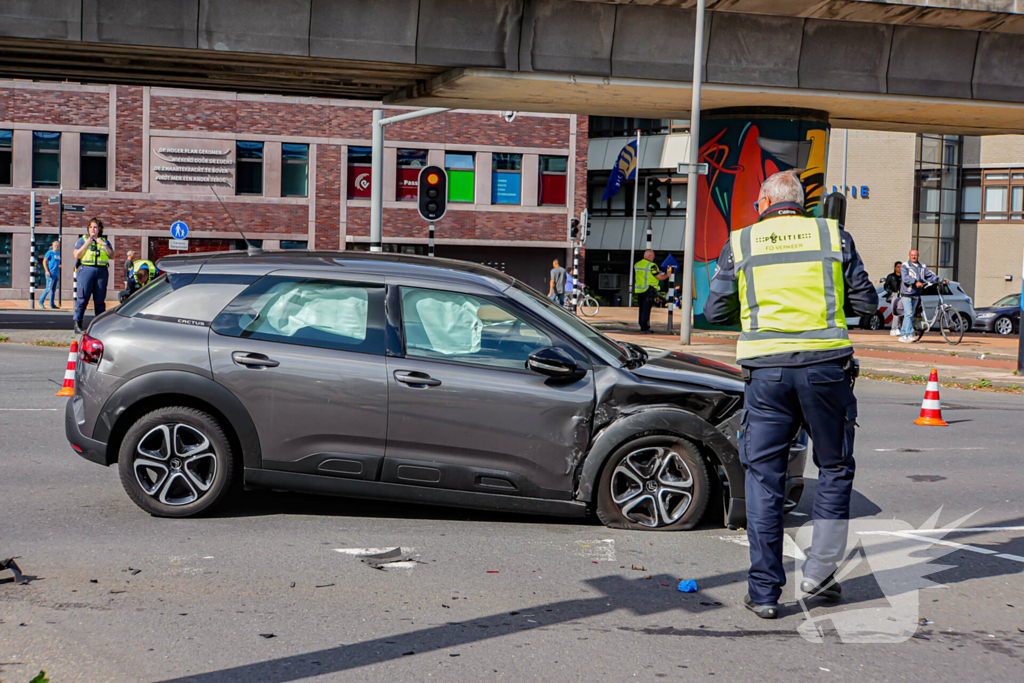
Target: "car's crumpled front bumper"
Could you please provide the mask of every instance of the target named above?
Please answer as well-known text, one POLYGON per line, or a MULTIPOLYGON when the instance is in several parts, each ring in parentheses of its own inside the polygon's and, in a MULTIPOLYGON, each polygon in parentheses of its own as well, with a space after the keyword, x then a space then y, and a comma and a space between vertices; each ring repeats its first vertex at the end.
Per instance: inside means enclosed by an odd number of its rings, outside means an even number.
POLYGON ((65 429, 66 437, 76 452, 86 459, 99 464, 109 466, 112 462, 107 455, 107 444, 87 437, 82 434, 81 428, 85 421, 82 409, 82 398, 78 396, 72 396, 67 401, 65 411, 65 429))

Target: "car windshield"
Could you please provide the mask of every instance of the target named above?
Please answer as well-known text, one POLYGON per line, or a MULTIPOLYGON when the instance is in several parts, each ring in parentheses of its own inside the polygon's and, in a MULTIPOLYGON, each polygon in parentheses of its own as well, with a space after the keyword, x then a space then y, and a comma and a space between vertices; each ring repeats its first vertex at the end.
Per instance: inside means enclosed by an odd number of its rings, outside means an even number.
POLYGON ((994 303, 993 307, 1020 307, 1020 294, 1012 294, 1004 297, 994 303))
POLYGON ((573 330, 577 339, 591 351, 615 359, 621 366, 631 362, 634 356, 630 351, 607 337, 587 323, 570 313, 563 307, 544 297, 531 288, 517 281, 505 292, 510 296, 536 313, 553 316, 573 330))

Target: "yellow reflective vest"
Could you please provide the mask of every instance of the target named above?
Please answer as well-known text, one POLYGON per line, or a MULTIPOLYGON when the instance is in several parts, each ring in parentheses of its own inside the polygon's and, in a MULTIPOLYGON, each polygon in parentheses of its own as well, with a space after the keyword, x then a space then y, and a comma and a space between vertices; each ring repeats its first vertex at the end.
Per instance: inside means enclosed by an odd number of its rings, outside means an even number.
POLYGON ((660 272, 656 263, 643 259, 634 264, 634 292, 638 294, 644 293, 648 288, 652 287, 656 290, 660 289, 658 280, 656 276, 660 272))
POLYGON ((733 234, 731 241, 734 257, 740 306, 741 332, 737 345, 737 360, 783 353, 836 349, 851 346, 843 306, 845 298, 840 236, 837 221, 801 216, 779 216, 762 221, 733 234))
POLYGON ((137 275, 140 269, 144 266, 148 269, 149 281, 152 281, 156 275, 157 270, 154 264, 148 260, 135 260, 132 266, 131 277, 135 282, 138 282, 137 275))
MULTIPOLYGON (((81 265, 88 266, 97 266, 104 267, 108 265, 109 261, 109 257, 107 252, 101 245, 106 246, 106 238, 100 237, 98 241, 94 241, 82 256, 80 260, 81 265)), ((89 234, 81 236, 82 242, 89 240, 89 234)))

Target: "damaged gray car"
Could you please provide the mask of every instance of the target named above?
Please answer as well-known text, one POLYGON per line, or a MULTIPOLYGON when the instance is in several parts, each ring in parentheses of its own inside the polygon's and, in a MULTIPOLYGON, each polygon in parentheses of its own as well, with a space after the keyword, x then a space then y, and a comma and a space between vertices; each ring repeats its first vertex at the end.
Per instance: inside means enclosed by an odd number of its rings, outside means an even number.
MULTIPOLYGON (((725 365, 682 353, 652 350, 613 341, 530 288, 498 271, 463 262, 398 255, 337 252, 230 253, 171 256, 160 261, 161 276, 123 305, 96 318, 82 339, 77 365, 77 390, 66 406, 66 435, 75 451, 95 463, 117 466, 125 491, 142 510, 158 516, 183 517, 209 512, 237 486, 550 515, 582 516, 592 512, 608 527, 676 531, 694 527, 707 513, 734 527, 745 524, 744 473, 737 452, 744 388, 738 372, 725 365)), ((787 510, 795 507, 801 495, 808 442, 802 430, 792 445, 786 499, 787 510)))

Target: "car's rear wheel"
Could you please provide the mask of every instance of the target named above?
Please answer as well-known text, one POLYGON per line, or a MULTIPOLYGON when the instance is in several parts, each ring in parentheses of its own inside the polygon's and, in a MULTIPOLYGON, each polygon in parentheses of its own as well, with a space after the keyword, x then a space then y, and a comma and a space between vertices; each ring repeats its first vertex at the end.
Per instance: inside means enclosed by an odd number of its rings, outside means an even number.
POLYGON ((875 313, 868 319, 867 324, 867 328, 871 330, 880 330, 884 325, 884 320, 880 313, 875 313))
POLYGON ((605 466, 600 479, 597 499, 596 512, 600 521, 608 527, 641 530, 673 531, 691 529, 700 521, 709 499, 710 484, 706 467, 697 447, 686 439, 669 435, 651 435, 636 439, 624 445, 612 454, 605 466))
POLYGON ((993 328, 998 334, 1006 336, 1012 334, 1013 330, 1013 324, 1011 320, 1008 316, 1000 316, 995 322, 993 328))
POLYGON ((186 407, 166 407, 151 412, 138 419, 126 433, 119 452, 119 470, 122 484, 129 496, 140 508, 156 516, 187 517, 207 512, 223 501, 229 491, 234 474, 234 464, 230 444, 217 420, 203 411, 186 407))

